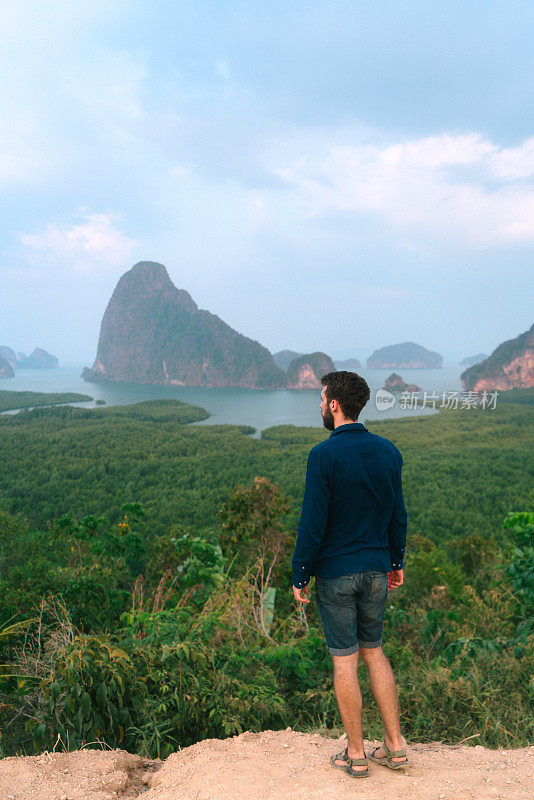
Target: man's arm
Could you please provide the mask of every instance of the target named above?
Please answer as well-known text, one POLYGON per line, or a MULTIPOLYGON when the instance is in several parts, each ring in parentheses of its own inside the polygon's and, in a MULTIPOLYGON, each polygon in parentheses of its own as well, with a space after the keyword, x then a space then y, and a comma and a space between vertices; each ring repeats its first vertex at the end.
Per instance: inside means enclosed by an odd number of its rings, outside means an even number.
POLYGON ((310 452, 308 457, 305 488, 296 544, 292 562, 293 568, 293 581, 295 589, 302 590, 309 582, 313 562, 319 551, 326 529, 331 489, 330 468, 325 450, 321 447, 314 447, 310 452))
POLYGON ((388 577, 388 589, 394 589, 401 585, 403 581, 403 562, 406 543, 407 521, 407 515, 403 498, 402 481, 402 471, 403 459, 399 452, 399 464, 395 476, 395 500, 392 515, 388 527, 388 537, 389 547, 392 564, 392 571, 388 577), (396 575, 392 573, 401 573, 396 575))

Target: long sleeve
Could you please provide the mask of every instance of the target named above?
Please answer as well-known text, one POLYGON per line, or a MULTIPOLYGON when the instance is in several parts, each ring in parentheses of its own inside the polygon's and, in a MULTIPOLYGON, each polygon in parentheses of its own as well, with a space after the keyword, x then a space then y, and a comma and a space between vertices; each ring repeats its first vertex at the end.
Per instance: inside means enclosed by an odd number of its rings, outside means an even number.
POLYGON ((388 527, 388 535, 389 547, 393 571, 402 569, 406 543, 407 521, 407 515, 403 498, 402 481, 402 468, 403 460, 399 452, 400 461, 396 477, 395 501, 392 515, 388 527))
POLYGON ((320 549, 326 529, 331 492, 331 480, 329 462, 324 448, 316 446, 310 452, 308 457, 305 488, 296 545, 292 560, 294 585, 300 588, 308 584, 314 560, 320 549))

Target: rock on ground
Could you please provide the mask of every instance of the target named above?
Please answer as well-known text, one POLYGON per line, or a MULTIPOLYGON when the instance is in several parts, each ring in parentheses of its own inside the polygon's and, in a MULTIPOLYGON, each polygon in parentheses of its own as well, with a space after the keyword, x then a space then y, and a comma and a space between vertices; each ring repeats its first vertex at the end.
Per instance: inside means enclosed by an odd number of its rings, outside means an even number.
MULTIPOLYGON (((145 800, 296 800, 338 800, 342 797, 356 797, 360 800, 376 800, 389 797, 401 800, 492 800, 530 800, 534 774, 534 747, 511 750, 487 750, 479 746, 428 744, 408 744, 409 768, 396 772, 371 762, 369 778, 355 779, 329 765, 329 756, 344 749, 347 741, 289 730, 247 733, 224 740, 205 740, 172 754, 165 762, 148 760, 121 750, 105 751, 86 749, 69 753, 46 753, 39 756, 4 759, 0 761, 0 800, 111 800, 141 797, 145 800)), ((380 742, 365 742, 367 751, 380 742)))

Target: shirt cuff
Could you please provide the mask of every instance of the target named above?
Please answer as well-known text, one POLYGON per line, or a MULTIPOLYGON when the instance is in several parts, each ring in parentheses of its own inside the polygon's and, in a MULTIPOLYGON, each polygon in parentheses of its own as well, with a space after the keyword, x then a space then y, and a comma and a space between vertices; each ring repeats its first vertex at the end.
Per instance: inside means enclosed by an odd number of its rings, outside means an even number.
POLYGON ((293 583, 295 587, 300 588, 304 587, 309 583, 310 579, 310 573, 309 568, 304 565, 298 565, 293 567, 293 583))
POLYGON ((404 547, 400 552, 398 551, 393 554, 389 554, 391 555, 392 570, 399 570, 403 569, 404 547))

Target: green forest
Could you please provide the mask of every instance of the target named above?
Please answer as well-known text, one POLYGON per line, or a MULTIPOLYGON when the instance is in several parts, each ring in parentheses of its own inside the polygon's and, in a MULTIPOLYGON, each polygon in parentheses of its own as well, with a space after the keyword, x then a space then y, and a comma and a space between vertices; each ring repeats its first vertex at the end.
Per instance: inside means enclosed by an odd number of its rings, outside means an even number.
MULTIPOLYGON (((286 728, 339 733, 340 721, 333 692, 332 669, 315 604, 297 608, 292 593, 291 563, 309 448, 329 434, 324 429, 283 426, 267 429, 257 440, 248 426, 193 425, 208 416, 204 410, 171 399, 106 408, 46 407, 0 416, 0 589, 4 600, 0 614, 0 752, 3 756, 107 744, 152 757, 166 755, 203 738, 231 736, 241 731, 286 728)), ((411 741, 467 742, 492 747, 519 747, 532 742, 534 558, 532 390, 524 390, 491 409, 440 410, 436 415, 366 422, 369 430, 394 442, 404 455, 403 483, 408 519, 404 586, 388 596, 383 646, 396 674, 404 735, 411 741)), ((382 729, 364 668, 359 669, 365 703, 365 736, 380 738, 382 729)))
POLYGON ((91 396, 82 394, 69 392, 59 393, 50 393, 30 391, 20 391, 0 390, 0 412, 8 410, 66 403, 85 401, 89 401, 93 399, 91 396))

